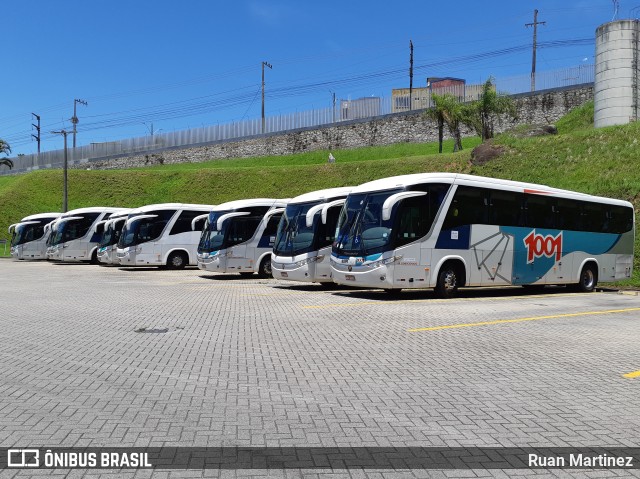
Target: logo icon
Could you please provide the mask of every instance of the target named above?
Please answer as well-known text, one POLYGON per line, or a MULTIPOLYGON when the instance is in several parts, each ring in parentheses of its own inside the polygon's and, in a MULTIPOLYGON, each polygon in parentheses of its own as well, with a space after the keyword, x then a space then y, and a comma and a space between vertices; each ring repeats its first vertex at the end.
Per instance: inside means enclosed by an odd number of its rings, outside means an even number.
POLYGON ((29 467, 34 468, 39 466, 39 449, 9 449, 7 452, 7 467, 18 467, 22 468, 29 467))
POLYGON ((560 261, 562 254, 562 232, 558 233, 558 235, 554 237, 551 235, 544 236, 536 233, 535 229, 523 240, 527 250, 527 265, 533 262, 535 258, 544 256, 550 258, 555 256, 555 261, 560 261))

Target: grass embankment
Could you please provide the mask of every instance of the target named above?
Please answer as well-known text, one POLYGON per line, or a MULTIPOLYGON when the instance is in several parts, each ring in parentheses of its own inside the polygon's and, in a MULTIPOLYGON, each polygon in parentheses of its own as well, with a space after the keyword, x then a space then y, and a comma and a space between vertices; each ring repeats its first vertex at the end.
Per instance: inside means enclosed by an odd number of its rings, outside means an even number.
MULTIPOLYGON (((328 151, 278 157, 218 160, 203 163, 172 165, 126 170, 100 171, 71 170, 69 176, 69 208, 96 205, 133 206, 170 201, 215 204, 234 199, 253 197, 290 197, 312 190, 339 186, 356 185, 376 178, 409 173, 437 171, 460 172, 543 184, 597 195, 629 200, 640 208, 640 123, 599 129, 593 129, 593 102, 571 112, 557 123, 558 135, 520 139, 517 133, 501 135, 493 141, 505 149, 501 157, 481 166, 473 166, 470 161, 471 149, 480 142, 477 138, 465 139, 464 150, 458 153, 437 154, 437 144, 400 144, 391 146, 332 151, 338 162, 327 165, 328 151)), ((59 210, 62 184, 60 170, 36 172, 14 177, 0 177, 0 238, 6 237, 6 227, 24 216, 37 212, 59 210)), ((636 261, 633 284, 640 287, 640 264, 636 261)), ((445 151, 452 151, 451 141, 445 143, 445 151)))

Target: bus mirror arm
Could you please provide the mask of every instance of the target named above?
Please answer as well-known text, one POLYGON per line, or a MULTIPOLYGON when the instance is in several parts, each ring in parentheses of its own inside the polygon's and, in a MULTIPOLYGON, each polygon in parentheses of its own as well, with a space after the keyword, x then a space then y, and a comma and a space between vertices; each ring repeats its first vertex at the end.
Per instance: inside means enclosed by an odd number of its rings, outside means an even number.
POLYGON ((209 214, 210 213, 206 213, 195 217, 191 222, 191 230, 194 231, 195 231, 195 223, 202 219, 208 218, 209 214))
POLYGON ((251 213, 247 212, 232 212, 221 216, 218 220, 216 226, 219 232, 222 228, 223 223, 228 219, 233 217, 249 215, 251 213))
POLYGON ((383 203, 382 212, 382 220, 387 221, 390 219, 393 206, 404 199, 409 198, 423 196, 427 195, 427 192, 421 191, 404 191, 406 192, 397 193, 388 197, 383 203))
POLYGON ((323 224, 326 224, 328 211, 331 208, 337 206, 342 205, 346 202, 346 198, 341 199, 337 200, 324 204, 321 214, 321 219, 323 224))

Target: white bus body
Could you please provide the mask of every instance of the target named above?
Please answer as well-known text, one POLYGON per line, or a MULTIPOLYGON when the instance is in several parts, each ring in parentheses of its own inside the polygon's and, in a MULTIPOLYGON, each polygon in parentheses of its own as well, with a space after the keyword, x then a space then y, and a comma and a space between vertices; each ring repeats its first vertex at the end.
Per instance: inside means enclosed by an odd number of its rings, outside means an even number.
MULTIPOLYGON (((121 232, 117 245, 117 261, 122 266, 166 266, 173 269, 178 269, 197 264, 196 253, 200 231, 192 231, 192 219, 207 213, 215 206, 210 205, 171 203, 149 205, 135 209, 130 212, 121 232)), ((205 222, 202 218, 200 225, 205 222)))
POLYGON ((87 261, 97 261, 97 247, 100 240, 101 234, 96 231, 96 227, 100 221, 108 219, 111 214, 120 210, 119 208, 105 207, 88 207, 69 211, 55 220, 51 227, 51 235, 48 242, 47 255, 49 260, 74 262, 87 261))
POLYGON ((225 273, 258 274, 263 277, 271 277, 271 255, 279 221, 288 200, 258 198, 233 201, 219 205, 211 211, 205 223, 198 248, 198 267, 202 270, 225 273))
POLYGON ((348 194, 354 188, 348 187, 319 190, 294 197, 287 205, 279 224, 272 256, 272 269, 274 278, 287 280, 307 282, 332 283, 330 263, 331 246, 333 242, 339 214, 348 194))
POLYGON ((97 231, 101 233, 101 237, 97 251, 97 259, 100 264, 117 264, 117 244, 121 231, 132 209, 128 208, 112 214, 107 220, 103 220, 102 224, 97 226, 97 231))
POLYGON ((532 184, 457 174, 434 173, 400 176, 373 181, 359 186, 351 192, 342 210, 331 258, 333 278, 336 283, 353 286, 392 289, 434 287, 440 297, 450 297, 461 286, 575 284, 583 291, 592 291, 597 283, 629 278, 632 274, 634 238, 634 213, 631 203, 532 184))
POLYGON ((62 215, 62 213, 42 213, 28 216, 24 218, 18 223, 14 224, 9 227, 9 232, 12 236, 11 241, 11 248, 10 252, 12 257, 17 260, 31 260, 46 259, 47 240, 51 231, 49 224, 62 215))

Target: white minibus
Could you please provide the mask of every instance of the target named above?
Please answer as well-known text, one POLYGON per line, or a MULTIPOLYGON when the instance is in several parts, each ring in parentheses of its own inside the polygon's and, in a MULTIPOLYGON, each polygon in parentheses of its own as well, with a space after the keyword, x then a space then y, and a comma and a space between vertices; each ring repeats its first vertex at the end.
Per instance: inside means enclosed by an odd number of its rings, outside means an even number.
POLYGON ((333 283, 331 275, 330 261, 331 245, 333 244, 338 217, 347 196, 352 189, 351 187, 327 189, 311 192, 293 198, 287 205, 279 224, 273 251, 272 262, 273 278, 280 279, 307 282, 333 283))
POLYGON ((463 286, 571 284, 583 291, 592 291, 598 282, 615 281, 631 277, 633 262, 634 236, 634 211, 631 203, 533 184, 451 173, 428 173, 385 178, 360 185, 349 194, 341 213, 331 257, 333 280, 339 284, 396 291, 405 288, 434 288, 439 297, 451 297, 463 286))
MULTIPOLYGON (((192 230, 192 222, 195 218, 206 214, 213 209, 213 205, 188 204, 176 203, 165 203, 144 206, 131 211, 122 229, 117 245, 117 261, 122 266, 165 266, 171 269, 182 269, 187 265, 197 265, 196 252, 200 232, 192 230)), ((203 217, 195 226, 201 229, 205 218, 203 217)))
POLYGON ((219 205, 211 211, 203 228, 198 249, 198 267, 202 270, 225 273, 231 272, 249 275, 257 272, 262 277, 271 277, 271 255, 279 222, 288 200, 258 198, 232 201, 219 205))
POLYGON ((14 224, 9 227, 9 234, 11 234, 10 252, 12 257, 17 260, 36 259, 46 259, 47 240, 51 231, 49 224, 63 214, 61 213, 40 213, 25 217, 18 223, 14 224))

